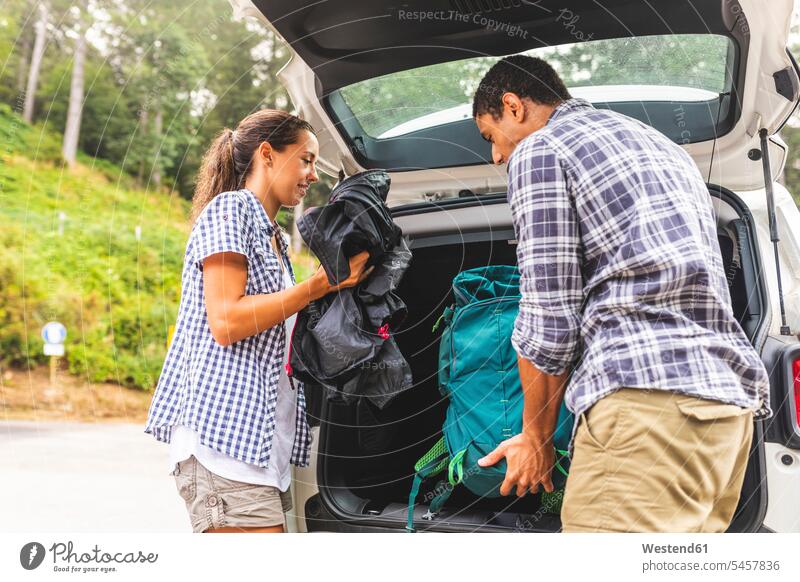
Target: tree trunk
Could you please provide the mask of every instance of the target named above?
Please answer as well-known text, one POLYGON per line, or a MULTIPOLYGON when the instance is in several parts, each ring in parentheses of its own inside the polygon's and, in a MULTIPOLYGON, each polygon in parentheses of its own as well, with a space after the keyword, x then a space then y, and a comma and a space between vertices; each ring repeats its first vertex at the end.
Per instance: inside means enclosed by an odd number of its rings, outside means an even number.
POLYGON ((84 70, 86 47, 86 40, 85 31, 82 26, 75 44, 71 85, 66 125, 63 141, 62 151, 64 158, 71 168, 75 165, 80 132, 84 92, 84 70))
MULTIPOLYGON (((147 133, 149 117, 147 108, 141 107, 139 113, 139 127, 137 133, 144 142, 145 146, 149 141, 149 137, 147 133)), ((140 187, 144 187, 144 177, 146 161, 146 155, 139 160, 139 165, 137 177, 137 183, 140 187)), ((144 150, 139 147, 140 152, 144 150)))
POLYGON ((17 73, 16 87, 18 94, 22 95, 24 93, 26 86, 26 77, 28 73, 29 67, 31 47, 31 36, 29 27, 25 27, 21 33, 21 45, 19 53, 19 57, 17 73))
POLYGON ((299 203, 294 208, 291 240, 292 244, 292 250, 295 255, 301 252, 302 248, 302 238, 297 227, 298 221, 304 210, 304 201, 301 199, 299 203))
POLYGON ((154 158, 153 166, 152 179, 155 190, 160 190, 161 186, 160 150, 161 146, 163 123, 163 113, 159 102, 156 109, 154 123, 154 128, 155 142, 157 146, 154 158))
POLYGON ((26 122, 31 123, 33 119, 33 113, 39 73, 45 48, 46 35, 47 31, 46 29, 48 17, 47 3, 43 2, 40 5, 40 18, 35 27, 35 39, 33 52, 28 76, 23 113, 23 117, 26 122))

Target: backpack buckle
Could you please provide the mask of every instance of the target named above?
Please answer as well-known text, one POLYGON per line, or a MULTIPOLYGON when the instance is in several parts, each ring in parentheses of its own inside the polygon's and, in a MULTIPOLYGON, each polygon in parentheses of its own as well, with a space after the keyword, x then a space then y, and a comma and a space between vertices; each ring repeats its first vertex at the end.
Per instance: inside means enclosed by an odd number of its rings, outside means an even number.
POLYGON ((421 518, 429 521, 436 517, 437 513, 433 512, 431 512, 429 508, 428 510, 425 514, 421 516, 421 518))

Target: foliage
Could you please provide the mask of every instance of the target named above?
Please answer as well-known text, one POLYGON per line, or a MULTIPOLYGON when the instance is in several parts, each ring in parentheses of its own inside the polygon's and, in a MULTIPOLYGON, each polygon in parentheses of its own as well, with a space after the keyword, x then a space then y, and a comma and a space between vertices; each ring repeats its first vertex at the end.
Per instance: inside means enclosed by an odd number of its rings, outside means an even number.
POLYGON ((48 321, 59 320, 67 327, 66 356, 70 371, 93 381, 111 381, 147 389, 152 388, 163 364, 168 326, 174 322, 180 297, 180 278, 188 227, 188 203, 178 197, 122 187, 112 178, 120 172, 106 163, 102 172, 82 165, 72 172, 65 172, 60 165, 24 156, 28 142, 58 142, 54 136, 28 126, 6 108, 0 108, 0 135, 11 136, 14 147, 3 155, 0 171, 0 300, 0 364, 22 366, 43 362, 41 326, 48 321), (136 240, 136 225, 141 226, 141 240, 136 240))

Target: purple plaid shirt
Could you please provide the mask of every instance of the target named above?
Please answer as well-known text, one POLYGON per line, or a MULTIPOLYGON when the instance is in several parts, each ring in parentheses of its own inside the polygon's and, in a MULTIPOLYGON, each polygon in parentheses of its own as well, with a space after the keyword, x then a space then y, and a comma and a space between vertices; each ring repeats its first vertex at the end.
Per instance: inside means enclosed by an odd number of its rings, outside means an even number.
POLYGON ((756 419, 770 416, 767 371, 733 313, 717 237, 717 226, 709 192, 693 160, 683 149, 652 128, 627 116, 593 107, 588 101, 576 98, 559 104, 545 126, 519 142, 508 162, 508 198, 518 243, 517 251, 522 299, 511 340, 517 352, 547 374, 558 374, 575 367, 564 400, 576 417, 608 394, 622 387, 666 390, 754 409, 756 419))

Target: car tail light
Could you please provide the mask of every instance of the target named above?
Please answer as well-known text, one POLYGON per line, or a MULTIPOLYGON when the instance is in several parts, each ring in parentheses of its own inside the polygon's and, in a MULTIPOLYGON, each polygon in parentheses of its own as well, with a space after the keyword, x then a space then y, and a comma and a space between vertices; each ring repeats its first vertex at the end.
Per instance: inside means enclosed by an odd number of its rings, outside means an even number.
POLYGON ((795 412, 795 421, 798 429, 800 426, 800 357, 799 359, 794 360, 792 369, 793 373, 793 388, 795 412))

